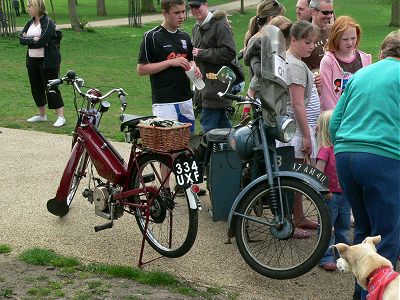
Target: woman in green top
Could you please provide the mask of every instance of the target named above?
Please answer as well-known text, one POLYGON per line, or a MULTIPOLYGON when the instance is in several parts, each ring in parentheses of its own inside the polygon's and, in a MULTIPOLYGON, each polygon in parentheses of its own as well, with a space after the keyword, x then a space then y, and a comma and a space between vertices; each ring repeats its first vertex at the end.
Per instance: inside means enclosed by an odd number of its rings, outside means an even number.
MULTIPOLYGON (((355 220, 355 229, 354 244, 360 243, 368 236, 381 235, 382 239, 377 246, 378 253, 390 260, 395 269, 400 250, 400 104, 400 29, 387 35, 381 46, 381 60, 360 70, 353 75, 333 112, 330 125, 330 132, 335 154, 339 180, 345 194, 352 208, 355 220)), ((357 284, 353 299, 365 299, 366 293, 357 284)))

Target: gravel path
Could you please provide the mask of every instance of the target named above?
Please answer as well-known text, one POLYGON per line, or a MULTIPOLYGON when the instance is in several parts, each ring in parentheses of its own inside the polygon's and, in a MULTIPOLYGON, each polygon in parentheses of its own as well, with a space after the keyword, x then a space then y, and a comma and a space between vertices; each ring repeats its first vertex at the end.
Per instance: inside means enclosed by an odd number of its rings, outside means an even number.
MULTIPOLYGON (((93 208, 78 192, 69 215, 61 219, 50 214, 46 208, 46 201, 54 196, 64 167, 68 158, 71 140, 69 136, 13 129, 0 128, 0 207, 0 243, 8 243, 18 252, 31 247, 41 247, 55 250, 58 254, 75 256, 85 262, 99 262, 136 266, 140 247, 140 234, 134 219, 126 216, 115 222, 115 227, 95 234, 93 226, 103 224, 105 220, 96 216, 93 208)), ((352 294, 353 280, 351 275, 337 272, 329 273, 317 267, 307 274, 295 279, 279 281, 266 278, 251 270, 240 256, 235 243, 225 244, 227 237, 226 222, 213 222, 207 211, 210 202, 202 197, 203 209, 200 213, 198 237, 191 251, 182 258, 174 259, 161 258, 145 266, 146 269, 160 269, 168 271, 201 285, 217 286, 240 292, 240 299, 349 299, 352 294)), ((126 158, 129 152, 129 144, 112 143, 126 158)), ((145 259, 157 258, 157 254, 148 246, 145 251, 145 259)))

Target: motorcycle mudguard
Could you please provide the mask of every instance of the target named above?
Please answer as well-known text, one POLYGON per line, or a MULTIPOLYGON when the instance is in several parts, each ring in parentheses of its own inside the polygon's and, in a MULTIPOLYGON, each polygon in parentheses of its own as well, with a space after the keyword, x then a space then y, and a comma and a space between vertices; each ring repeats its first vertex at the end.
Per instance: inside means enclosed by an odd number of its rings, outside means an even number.
POLYGON ((48 200, 47 204, 47 208, 49 212, 57 216, 61 217, 66 215, 69 211, 69 207, 66 202, 68 194, 70 188, 74 173, 74 171, 78 163, 83 151, 83 146, 81 142, 77 141, 72 149, 70 158, 64 170, 55 198, 48 200))
MULTIPOLYGON (((273 173, 273 178, 294 178, 299 179, 319 193, 325 193, 329 190, 322 184, 312 177, 308 175, 302 173, 290 171, 281 171, 273 173)), ((246 186, 239 194, 236 198, 231 208, 228 218, 228 235, 233 238, 234 232, 233 228, 234 222, 234 214, 237 208, 240 204, 245 195, 255 186, 263 182, 267 182, 267 174, 259 177, 246 186)))

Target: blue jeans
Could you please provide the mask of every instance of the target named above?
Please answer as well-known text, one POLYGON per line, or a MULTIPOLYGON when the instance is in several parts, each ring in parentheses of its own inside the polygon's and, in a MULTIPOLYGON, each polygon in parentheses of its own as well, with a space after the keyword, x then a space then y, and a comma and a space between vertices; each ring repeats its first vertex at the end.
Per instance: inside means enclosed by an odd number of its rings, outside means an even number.
MULTIPOLYGON (((345 152, 336 154, 337 171, 340 183, 353 211, 355 222, 355 227, 354 244, 359 244, 368 236, 372 236, 381 235, 381 242, 375 246, 379 254, 390 260, 395 269, 400 250, 400 186, 399 182, 400 166, 400 160, 393 159, 369 153, 363 153, 345 152)), ((361 299, 365 299, 366 291, 362 291, 361 294, 361 299)), ((356 292, 361 291, 361 287, 356 284, 356 292)))
MULTIPOLYGON (((349 235, 351 224, 350 216, 351 212, 350 205, 343 193, 334 193, 332 199, 325 201, 329 211, 330 220, 334 230, 331 235, 329 246, 340 243, 350 244, 349 239, 349 235)), ((336 255, 333 249, 328 248, 326 252, 324 257, 320 260, 320 265, 327 263, 331 263, 336 261, 336 255)))
POLYGON ((227 110, 224 108, 210 108, 202 107, 201 116, 201 117, 200 121, 203 132, 206 133, 211 130, 217 128, 231 128, 232 126, 228 116, 227 110))

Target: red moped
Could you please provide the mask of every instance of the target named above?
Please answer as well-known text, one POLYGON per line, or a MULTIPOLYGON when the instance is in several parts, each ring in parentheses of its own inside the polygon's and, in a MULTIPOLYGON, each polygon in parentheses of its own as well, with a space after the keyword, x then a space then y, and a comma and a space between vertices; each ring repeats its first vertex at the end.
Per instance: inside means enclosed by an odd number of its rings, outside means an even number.
POLYGON ((94 205, 95 214, 109 221, 105 224, 94 227, 96 232, 113 227, 113 222, 125 214, 133 215, 142 233, 142 244, 139 260, 139 266, 143 265, 143 252, 145 240, 159 253, 164 256, 174 258, 182 256, 190 250, 196 238, 198 226, 198 211, 200 207, 197 196, 198 186, 189 182, 179 182, 174 175, 177 167, 184 166, 186 158, 190 161, 193 156, 191 149, 182 149, 178 151, 161 152, 144 147, 140 141, 140 132, 138 128, 139 121, 152 118, 122 114, 121 119, 121 131, 125 132, 126 139, 132 146, 128 162, 123 158, 106 138, 98 129, 103 114, 109 110, 110 103, 104 100, 114 93, 117 93, 121 103, 121 110, 125 110, 127 104, 125 99, 126 93, 120 88, 111 90, 103 95, 96 89, 88 89, 83 86, 84 81, 75 75, 75 71, 68 71, 67 75, 62 78, 49 81, 48 88, 65 83, 72 86, 74 91, 74 103, 77 113, 77 121, 73 134, 71 155, 64 171, 55 197, 47 202, 47 208, 50 213, 60 217, 65 216, 69 211, 81 180, 86 179, 87 185, 81 195, 94 205), (177 192, 179 187, 184 192, 181 197, 177 192), (78 102, 80 98, 84 98, 78 110, 78 102), (88 90, 83 92, 80 88, 88 90), (179 162, 175 163, 178 156, 179 162))

